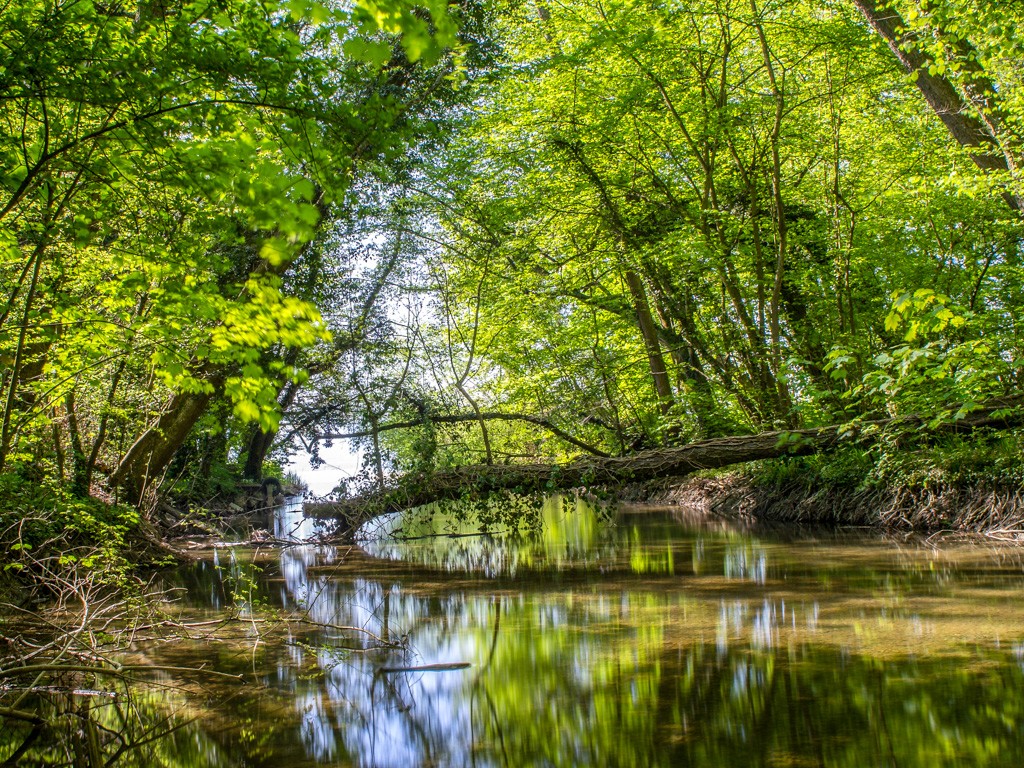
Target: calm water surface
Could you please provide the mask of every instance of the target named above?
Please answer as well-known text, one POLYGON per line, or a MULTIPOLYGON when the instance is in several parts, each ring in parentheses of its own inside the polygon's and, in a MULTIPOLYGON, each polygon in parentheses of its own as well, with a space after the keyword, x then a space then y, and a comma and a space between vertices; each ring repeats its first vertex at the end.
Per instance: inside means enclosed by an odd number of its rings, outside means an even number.
MULTIPOLYGON (((603 516, 586 504, 555 499, 546 503, 539 535, 516 537, 429 535, 474 532, 479 526, 438 519, 388 518, 360 548, 299 545, 261 552, 223 549, 179 575, 186 617, 195 621, 233 615, 243 619, 193 642, 142 646, 139 653, 154 664, 207 667, 247 676, 248 684, 206 682, 167 697, 197 720, 175 735, 179 765, 272 766, 1018 766, 1024 763, 1024 563, 1021 549, 980 543, 949 544, 855 532, 745 531, 727 524, 692 521, 668 510, 621 509, 603 516), (306 620, 282 625, 272 618, 284 612, 306 620)), ((301 537, 311 531, 293 506, 275 519, 276 535, 301 537)))

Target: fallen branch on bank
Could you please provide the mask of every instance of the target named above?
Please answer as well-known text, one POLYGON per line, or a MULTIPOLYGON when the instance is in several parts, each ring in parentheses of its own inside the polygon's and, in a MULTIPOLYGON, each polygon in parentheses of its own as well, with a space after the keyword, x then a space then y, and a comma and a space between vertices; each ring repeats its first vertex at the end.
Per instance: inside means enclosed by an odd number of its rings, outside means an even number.
POLYGON ((991 400, 961 418, 934 424, 934 417, 918 415, 813 428, 710 439, 682 446, 650 450, 623 457, 586 456, 564 464, 470 465, 429 474, 419 473, 403 476, 395 486, 337 501, 308 503, 304 506, 307 516, 338 519, 355 526, 372 516, 439 501, 481 497, 498 492, 522 494, 542 493, 583 487, 616 489, 625 485, 666 478, 681 478, 701 470, 718 469, 758 460, 825 453, 845 444, 869 444, 887 432, 925 430, 930 434, 965 433, 984 427, 1007 428, 1024 423, 1024 412, 1019 408, 1024 399, 1017 397, 991 400))

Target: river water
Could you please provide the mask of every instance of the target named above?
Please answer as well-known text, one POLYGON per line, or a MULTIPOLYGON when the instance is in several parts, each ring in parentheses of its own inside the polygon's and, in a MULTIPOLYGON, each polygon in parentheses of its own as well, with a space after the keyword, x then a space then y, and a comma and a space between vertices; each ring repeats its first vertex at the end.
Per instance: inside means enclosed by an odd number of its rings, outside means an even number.
MULTIPOLYGON (((501 537, 479 535, 477 522, 389 517, 358 548, 301 544, 275 550, 221 549, 178 575, 181 617, 196 622, 232 616, 234 620, 188 642, 143 644, 138 652, 157 665, 207 668, 244 676, 247 682, 166 678, 165 706, 195 719, 169 738, 164 765, 271 766, 984 766, 1024 766, 1024 550, 981 541, 955 543, 858 531, 758 530, 689 518, 677 511, 635 507, 601 511, 585 503, 555 498, 545 502, 537 531, 501 537)), ((302 538, 313 532, 294 504, 281 509, 274 522, 277 538, 302 538)))

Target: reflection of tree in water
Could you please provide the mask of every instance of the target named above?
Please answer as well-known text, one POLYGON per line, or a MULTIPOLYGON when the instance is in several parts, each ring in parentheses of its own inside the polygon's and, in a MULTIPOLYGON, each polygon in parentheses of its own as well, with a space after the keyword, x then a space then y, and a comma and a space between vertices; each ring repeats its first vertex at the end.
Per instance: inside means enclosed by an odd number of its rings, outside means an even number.
MULTIPOLYGON (((298 670, 314 664, 320 676, 303 678, 289 665, 287 687, 294 689, 306 753, 317 760, 360 765, 840 765, 940 765, 973 760, 995 744, 1013 765, 1020 750, 985 708, 1000 707, 1020 682, 1017 667, 986 666, 966 655, 938 656, 925 666, 899 653, 883 662, 872 659, 870 647, 848 650, 832 641, 818 646, 823 594, 839 598, 824 609, 831 624, 846 592, 884 597, 872 610, 902 623, 920 620, 898 597, 911 591, 929 595, 945 589, 957 572, 900 552, 899 569, 839 558, 811 562, 804 553, 783 564, 775 548, 734 532, 683 532, 629 523, 599 534, 589 523, 573 522, 547 530, 529 552, 545 566, 601 563, 593 581, 571 579, 560 588, 556 572, 517 576, 494 558, 495 542, 485 539, 439 539, 416 545, 412 558, 436 571, 395 568, 395 577, 339 578, 323 565, 336 557, 327 549, 296 548, 285 553, 281 599, 286 608, 300 607, 327 628, 299 651, 298 670), (381 673, 380 668, 468 660, 475 666, 466 671, 381 673), (357 655, 335 645, 330 625, 363 628, 357 655), (506 573, 505 580, 471 582, 457 572, 480 567, 506 573), (785 579, 798 592, 787 599, 770 597, 770 587, 785 579), (642 587, 627 575, 661 579, 642 587)), ((410 556, 409 544, 386 543, 390 557, 410 556)), ((515 553, 517 568, 524 563, 522 546, 515 553)))
MULTIPOLYGON (((495 595, 472 593, 421 593, 414 587, 355 579, 347 593, 319 590, 337 601, 328 613, 337 623, 360 620, 382 638, 408 634, 410 649, 357 657, 320 657, 323 690, 337 711, 317 710, 320 743, 334 739, 357 765, 765 765, 958 765, 986 759, 990 765, 1015 765, 1024 755, 1005 705, 1022 683, 1019 666, 972 664, 964 655, 939 656, 927 662, 905 657, 881 661, 837 647, 810 644, 820 616, 818 604, 723 598, 716 603, 694 600, 679 592, 609 594, 596 588, 495 595), (471 670, 440 673, 379 674, 382 665, 471 660, 471 670), (703 635, 685 629, 687 620, 705 627, 703 635)), ((760 579, 764 560, 733 549, 719 564, 752 562, 747 578, 760 579)))
POLYGON ((434 568, 478 574, 487 577, 512 576, 524 572, 556 571, 572 567, 592 568, 603 559, 609 561, 614 555, 614 528, 608 526, 608 510, 581 499, 550 496, 533 512, 537 525, 523 521, 518 524, 482 525, 478 519, 459 512, 451 506, 441 508, 431 505, 385 516, 364 529, 369 537, 361 545, 372 556, 384 559, 418 562, 434 568))
POLYGON ((1019 737, 1019 706, 1011 700, 1022 681, 1019 668, 965 667, 962 659, 950 658, 925 662, 908 659, 882 664, 874 659, 822 650, 791 654, 787 648, 767 653, 733 653, 704 664, 707 671, 695 681, 688 676, 689 664, 677 653, 663 659, 667 674, 659 698, 659 725, 665 742, 674 745, 673 754, 666 756, 665 765, 745 765, 793 764, 845 766, 882 765, 1019 765, 1024 754, 1019 737))
POLYGON ((488 716, 478 712, 490 746, 488 764, 663 766, 798 765, 860 766, 1020 765, 1024 752, 1020 739, 1020 706, 1014 693, 1023 682, 1020 667, 985 663, 972 665, 955 656, 924 661, 909 659, 881 661, 836 649, 790 646, 755 648, 746 643, 721 647, 711 643, 684 645, 637 631, 629 642, 613 643, 596 659, 589 648, 558 639, 558 629, 546 628, 549 639, 540 646, 508 645, 498 650, 502 666, 531 670, 527 673, 488 681, 486 695, 495 710, 488 716), (586 675, 579 675, 580 656, 584 657, 586 675))
POLYGON ((283 668, 288 686, 296 690, 295 707, 301 719, 301 736, 309 754, 319 760, 346 759, 361 765, 409 765, 432 761, 439 750, 449 754, 467 741, 467 716, 451 706, 461 682, 461 673, 381 673, 381 669, 415 666, 427 657, 431 661, 463 661, 473 649, 459 638, 476 620, 459 595, 409 594, 399 585, 364 579, 340 580, 315 569, 333 561, 334 553, 326 548, 301 547, 289 549, 282 555, 283 607, 298 608, 324 628, 306 638, 293 654, 295 665, 283 668), (297 672, 313 664, 319 674, 299 676, 297 672), (345 632, 344 627, 358 628, 358 633, 345 632), (404 642, 409 635, 415 638, 412 644, 404 642), (353 641, 360 647, 353 654, 353 641))
POLYGON ((125 768, 223 766, 233 765, 234 761, 216 743, 191 727, 192 719, 179 701, 173 706, 167 690, 120 684, 95 690, 69 688, 63 691, 43 691, 20 703, 38 713, 46 723, 6 721, 0 731, 0 766, 81 766, 85 768, 99 768, 116 765, 125 768))
MULTIPOLYGON (((253 766, 343 765, 618 766, 823 765, 836 766, 1019 765, 1024 756, 1020 736, 1021 708, 1016 694, 1024 683, 1019 650, 965 655, 877 659, 834 646, 815 646, 793 634, 780 602, 753 604, 726 598, 708 607, 679 593, 540 592, 515 595, 428 595, 373 581, 353 581, 330 592, 333 607, 319 609, 339 622, 374 616, 366 626, 381 637, 410 634, 413 650, 367 647, 367 653, 346 654, 313 632, 294 645, 269 648, 259 662, 268 688, 253 699, 241 696, 223 703, 233 734, 216 736, 219 746, 190 727, 153 744, 144 760, 125 756, 124 765, 229 765, 228 753, 253 766), (447 659, 472 660, 471 669, 438 673, 380 673, 382 667, 447 659), (255 705, 268 694, 284 707, 255 705), (768 628, 757 640, 752 629, 759 624, 768 628)), ((160 705, 142 698, 132 705, 161 724, 160 705)), ((796 623, 806 628, 811 617, 800 615, 796 623)))
MULTIPOLYGON (((220 744, 219 756, 238 755, 249 766, 580 765, 663 766, 776 765, 1017 765, 1023 761, 1016 694, 1024 680, 1014 650, 969 649, 950 642, 946 625, 926 626, 955 610, 978 613, 969 590, 1000 588, 1008 604, 1020 573, 961 569, 954 559, 899 549, 894 565, 839 542, 779 545, 728 532, 684 531, 632 520, 595 536, 577 525, 534 544, 546 564, 561 556, 569 570, 524 569, 494 579, 471 577, 426 561, 385 563, 310 545, 281 550, 280 569, 246 576, 244 564, 226 557, 220 571, 197 569, 191 593, 223 607, 234 583, 252 581, 259 586, 254 602, 297 619, 259 637, 164 650, 164 662, 194 666, 199 659, 224 672, 256 674, 263 686, 238 688, 209 702, 199 742, 220 744), (409 667, 469 661, 471 668, 429 672, 409 667), (908 636, 924 622, 928 648, 908 636), (952 585, 960 592, 956 602, 935 603, 952 585), (582 561, 587 573, 571 571, 582 561)), ((1007 612, 986 627, 954 628, 974 644, 1012 633, 1020 613, 1007 612)))

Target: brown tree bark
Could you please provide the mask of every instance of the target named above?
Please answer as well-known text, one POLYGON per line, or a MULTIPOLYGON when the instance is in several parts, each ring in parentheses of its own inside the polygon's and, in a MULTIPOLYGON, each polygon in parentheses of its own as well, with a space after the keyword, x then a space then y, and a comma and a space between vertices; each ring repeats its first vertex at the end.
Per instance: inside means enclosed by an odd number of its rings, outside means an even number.
MULTIPOLYGON (((163 472, 205 411, 214 396, 214 392, 201 393, 180 393, 174 397, 159 419, 137 439, 107 479, 111 487, 122 486, 127 490, 130 502, 137 504, 141 502, 148 487, 162 476, 163 472)), ((208 380, 216 392, 223 387, 223 375, 218 375, 208 380)))
MULTIPOLYGON (((701 470, 721 468, 757 460, 823 453, 854 441, 871 441, 881 428, 910 428, 929 423, 933 417, 916 415, 891 419, 863 422, 856 426, 845 424, 789 431, 774 431, 751 435, 711 439, 677 447, 651 450, 624 457, 584 457, 562 465, 470 465, 428 475, 416 474, 403 478, 400 485, 338 502, 306 504, 307 515, 318 517, 337 517, 346 521, 363 520, 375 515, 445 500, 485 496, 492 492, 545 493, 584 487, 617 488, 627 484, 669 477, 682 477, 701 470)), ((964 418, 941 425, 937 432, 968 432, 981 427, 1006 428, 1024 423, 1024 413, 1019 409, 1024 397, 995 399, 964 418), (1005 411, 1010 408, 1018 409, 1008 415, 1005 411)))
MULTIPOLYGON (((656 324, 654 320, 643 279, 631 266, 624 269, 624 277, 630 296, 638 328, 647 353, 650 372, 663 414, 667 414, 674 404, 675 400, 656 324)), ((598 193, 602 203, 604 217, 620 244, 632 251, 637 251, 632 234, 624 219, 605 182, 589 163, 578 145, 564 140, 556 140, 555 144, 567 152, 579 167, 598 193)))
MULTIPOLYGON (((965 80, 969 92, 966 99, 947 76, 929 70, 929 60, 923 52, 913 47, 914 33, 906 31, 907 25, 897 11, 891 8, 881 8, 875 0, 853 0, 854 4, 872 27, 885 41, 905 72, 914 76, 916 84, 930 107, 944 124, 955 140, 964 148, 979 150, 971 153, 972 161, 982 170, 1015 171, 1017 160, 1001 143, 1001 121, 998 111, 998 95, 992 82, 974 68, 968 71, 965 80)), ((1024 213, 1024 202, 1018 194, 1006 193, 1005 198, 1010 207, 1019 213, 1024 213)))
POLYGON ((667 415, 674 403, 674 395, 658 333, 658 327, 654 320, 643 282, 639 275, 631 268, 625 271, 625 279, 633 302, 639 329, 647 352, 649 368, 659 400, 662 413, 667 415))

